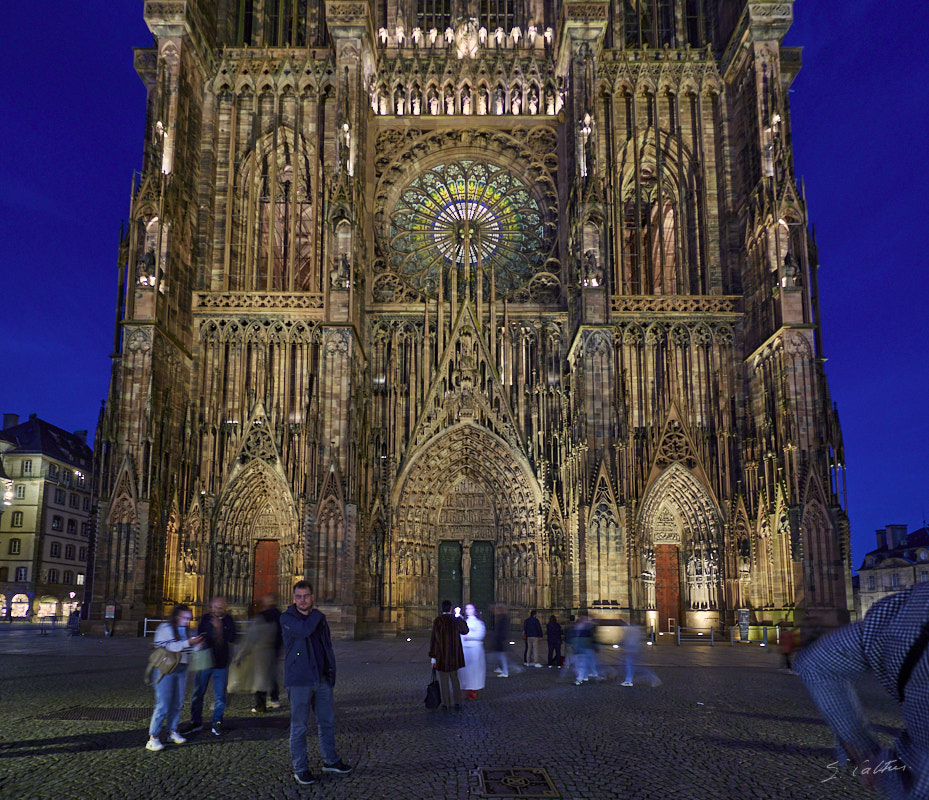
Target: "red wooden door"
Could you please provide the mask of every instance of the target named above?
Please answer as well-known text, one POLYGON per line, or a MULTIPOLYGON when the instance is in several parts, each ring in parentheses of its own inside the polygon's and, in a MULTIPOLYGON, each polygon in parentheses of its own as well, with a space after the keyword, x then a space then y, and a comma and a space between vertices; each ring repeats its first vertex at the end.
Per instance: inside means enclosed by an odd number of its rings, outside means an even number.
POLYGON ((679 548, 675 545, 664 544, 655 546, 656 578, 655 582, 656 594, 656 604, 658 612, 658 630, 669 632, 669 620, 674 620, 673 624, 680 624, 681 600, 679 555, 679 548))
POLYGON ((253 578, 253 596, 252 609, 253 613, 257 610, 260 599, 268 593, 277 596, 279 589, 279 556, 280 548, 278 540, 260 540, 256 541, 253 578))

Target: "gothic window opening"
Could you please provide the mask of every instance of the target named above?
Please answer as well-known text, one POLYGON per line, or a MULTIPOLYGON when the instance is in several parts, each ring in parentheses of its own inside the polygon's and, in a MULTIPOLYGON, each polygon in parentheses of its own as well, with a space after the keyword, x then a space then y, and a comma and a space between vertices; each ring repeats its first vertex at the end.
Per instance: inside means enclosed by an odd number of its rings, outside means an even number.
POLYGON ((451 5, 451 0, 418 0, 416 16, 417 26, 426 31, 433 29, 442 32, 452 24, 451 5))
POLYGON ((660 185, 652 167, 645 165, 640 178, 638 197, 633 194, 625 202, 623 216, 623 244, 624 282, 631 294, 664 295, 683 293, 684 287, 678 279, 678 213, 674 202, 673 185, 660 185))
POLYGON ((298 47, 307 45, 308 11, 308 0, 263 0, 263 3, 255 0, 238 0, 235 33, 236 43, 251 46, 278 47, 298 47), (260 32, 261 40, 257 40, 260 32))
POLYGON ((678 0, 625 0, 624 14, 625 44, 626 48, 646 48, 659 49, 665 47, 675 48, 679 46, 675 20, 675 10, 678 0))
POLYGON ((515 7, 515 0, 481 0, 480 13, 480 24, 490 32, 495 31, 498 27, 509 33, 516 24, 515 7))
POLYGON ((270 150, 258 151, 242 171, 243 177, 237 191, 232 248, 234 257, 230 275, 230 289, 237 291, 273 291, 286 292, 311 290, 313 225, 312 203, 307 153, 294 152, 291 131, 281 128, 276 135, 280 143, 276 155, 270 150))

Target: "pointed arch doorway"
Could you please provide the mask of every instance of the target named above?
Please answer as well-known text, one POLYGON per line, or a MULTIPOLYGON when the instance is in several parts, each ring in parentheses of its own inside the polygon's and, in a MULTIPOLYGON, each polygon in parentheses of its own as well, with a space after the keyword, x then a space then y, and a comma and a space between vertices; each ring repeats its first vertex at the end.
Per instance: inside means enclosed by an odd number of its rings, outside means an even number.
POLYGON ((542 498, 521 455, 486 427, 464 422, 435 437, 413 456, 395 488, 396 525, 392 540, 396 580, 391 588, 401 626, 409 628, 429 625, 443 599, 465 603, 472 602, 487 620, 494 601, 501 601, 513 607, 544 605, 548 592, 548 574, 538 556, 542 549, 538 512, 542 498))

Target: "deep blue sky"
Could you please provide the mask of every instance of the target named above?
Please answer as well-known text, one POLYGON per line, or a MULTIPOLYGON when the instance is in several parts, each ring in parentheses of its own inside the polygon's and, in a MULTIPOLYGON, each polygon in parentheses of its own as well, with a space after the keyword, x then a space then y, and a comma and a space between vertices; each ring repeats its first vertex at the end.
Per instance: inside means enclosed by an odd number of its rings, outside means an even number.
MULTIPOLYGON (((840 412, 846 449, 854 566, 874 543, 874 530, 888 523, 905 523, 916 529, 929 511, 929 373, 925 351, 929 281, 926 231, 929 226, 929 137, 925 123, 929 106, 929 66, 920 37, 929 29, 929 2, 901 0, 890 11, 886 0, 796 0, 794 25, 786 42, 804 48, 804 66, 791 92, 796 170, 805 179, 810 215, 819 244, 823 337, 831 392, 840 412)), ((133 68, 132 47, 151 44, 140 3, 129 0, 60 0, 56 3, 5 3, 5 72, 0 93, 0 285, 4 304, 0 316, 0 412, 34 413, 66 429, 95 428, 101 400, 106 396, 113 336, 119 224, 128 214, 131 173, 141 167, 145 92, 133 68)))

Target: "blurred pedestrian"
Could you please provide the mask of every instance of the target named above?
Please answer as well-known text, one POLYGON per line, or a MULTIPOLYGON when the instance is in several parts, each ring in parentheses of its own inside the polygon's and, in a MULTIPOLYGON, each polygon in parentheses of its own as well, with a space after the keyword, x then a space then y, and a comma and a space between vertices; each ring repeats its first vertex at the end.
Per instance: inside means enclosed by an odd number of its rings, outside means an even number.
POLYGON ((456 711, 460 710, 461 698, 458 670, 465 666, 461 636, 467 634, 469 630, 466 622, 460 615, 460 608, 455 608, 453 616, 451 601, 445 599, 442 603, 442 612, 433 622, 429 653, 432 665, 438 671, 442 706, 446 711, 453 706, 456 711))
POLYGON ((505 605, 501 603, 494 606, 494 613, 493 645, 492 656, 498 665, 494 670, 498 677, 505 678, 509 677, 509 667, 507 653, 507 648, 509 644, 510 626, 509 616, 505 605))
POLYGON ((254 693, 253 713, 264 713, 267 709, 267 695, 271 693, 272 702, 276 702, 275 708, 280 706, 277 700, 277 663, 282 637, 279 623, 280 613, 276 606, 276 598, 272 595, 265 595, 261 601, 261 610, 252 620, 245 636, 243 645, 236 659, 236 664, 246 664, 248 676, 247 685, 254 693))
POLYGON ((573 660, 576 676, 575 685, 579 685, 591 678, 598 679, 599 675, 597 671, 594 648, 594 635, 595 623, 587 616, 582 614, 578 616, 573 629, 572 645, 574 653, 573 660))
POLYGON ((160 738, 163 725, 167 722, 168 737, 174 744, 182 744, 187 741, 178 731, 178 725, 185 692, 189 652, 203 642, 203 636, 190 634, 189 628, 192 618, 192 611, 187 605, 179 604, 173 608, 168 621, 161 623, 156 630, 154 638, 154 647, 162 647, 169 651, 181 653, 181 659, 173 671, 162 675, 159 670, 155 669, 152 676, 155 694, 155 706, 149 726, 149 738, 145 749, 152 751, 160 751, 165 747, 160 738))
POLYGON ((863 782, 893 800, 924 800, 929 797, 929 609, 929 583, 919 583, 906 590, 886 597, 873 604, 862 620, 820 637, 797 653, 794 667, 835 735, 837 746, 837 761, 829 765, 834 778, 841 766, 851 760, 863 782), (883 750, 866 723, 854 683, 869 673, 873 674, 888 693, 900 703, 905 730, 892 748, 883 750))
POLYGON ((470 701, 476 699, 478 691, 484 688, 486 676, 486 666, 483 641, 485 637, 486 627, 483 621, 477 615, 475 606, 469 603, 465 607, 465 619, 468 629, 468 633, 461 636, 465 666, 458 671, 460 687, 470 701))
POLYGON ((625 678, 621 685, 628 687, 633 687, 635 675, 639 675, 650 682, 653 687, 659 686, 662 682, 651 669, 639 663, 644 639, 644 631, 640 625, 633 624, 623 626, 624 635, 621 643, 623 648, 625 661, 625 678))
POLYGON ((783 662, 783 667, 789 674, 795 674, 792 668, 791 657, 796 649, 796 638, 793 630, 789 628, 785 628, 779 632, 778 649, 782 656, 783 662))
POLYGON ((237 633, 234 621, 228 610, 225 598, 218 596, 210 601, 210 612, 202 617, 198 625, 198 633, 204 637, 205 644, 212 652, 213 667, 197 672, 191 702, 191 725, 187 732, 198 732, 203 729, 202 714, 205 695, 209 682, 213 681, 214 700, 212 712, 211 733, 216 736, 221 736, 223 732, 223 719, 225 710, 229 668, 232 657, 231 645, 237 640, 237 633))
POLYGON ((562 636, 562 626, 558 623, 556 615, 552 614, 546 626, 546 635, 548 647, 548 661, 547 666, 551 669, 554 665, 560 669, 562 636))

